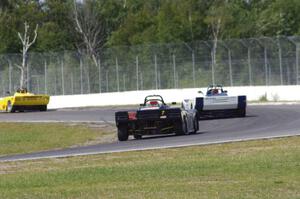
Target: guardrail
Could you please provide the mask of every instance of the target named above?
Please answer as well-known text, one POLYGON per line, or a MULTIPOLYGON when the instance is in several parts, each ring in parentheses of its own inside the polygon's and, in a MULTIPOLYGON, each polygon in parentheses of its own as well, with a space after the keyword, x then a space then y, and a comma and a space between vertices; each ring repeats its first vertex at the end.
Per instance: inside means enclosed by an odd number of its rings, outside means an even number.
MULTIPOLYGON (((179 102, 184 99, 188 99, 202 95, 197 93, 200 89, 204 94, 207 88, 190 88, 188 89, 174 89, 156 90, 134 91, 122 92, 102 93, 96 94, 74 95, 55 96, 51 96, 50 102, 48 106, 49 109, 69 108, 78 107, 108 106, 113 105, 131 105, 138 104, 142 103, 146 95, 158 94, 162 96, 167 103, 174 102, 179 102)), ((227 90, 229 95, 247 95, 247 101, 256 101, 264 96, 270 101, 300 101, 300 85, 298 86, 260 86, 238 87, 226 87, 225 90, 227 90)))

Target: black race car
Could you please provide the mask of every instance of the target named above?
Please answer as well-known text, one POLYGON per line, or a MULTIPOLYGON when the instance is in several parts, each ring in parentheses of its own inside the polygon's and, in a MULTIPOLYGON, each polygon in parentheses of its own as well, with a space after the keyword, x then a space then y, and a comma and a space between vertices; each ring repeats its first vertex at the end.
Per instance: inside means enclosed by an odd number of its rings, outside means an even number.
POLYGON ((159 95, 152 95, 145 97, 143 105, 142 103, 137 111, 132 112, 124 111, 120 111, 115 113, 115 117, 116 125, 118 129, 118 137, 119 141, 124 141, 128 140, 129 135, 133 135, 135 139, 141 139, 143 135, 168 134, 174 133, 178 135, 182 135, 186 134, 195 133, 199 129, 197 117, 197 111, 189 106, 186 106, 183 101, 182 107, 170 107, 164 102, 163 98, 159 95))

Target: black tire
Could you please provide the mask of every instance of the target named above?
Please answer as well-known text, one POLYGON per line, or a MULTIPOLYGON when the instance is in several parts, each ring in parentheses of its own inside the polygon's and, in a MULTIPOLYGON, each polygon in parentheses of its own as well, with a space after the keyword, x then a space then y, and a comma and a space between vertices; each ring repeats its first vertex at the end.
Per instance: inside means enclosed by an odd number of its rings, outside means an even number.
POLYGON ((185 135, 187 131, 187 125, 185 117, 184 117, 182 121, 175 124, 174 123, 175 129, 175 134, 179 136, 181 135, 185 135))
POLYGON ((197 117, 195 117, 193 123, 194 127, 193 125, 194 130, 193 133, 196 134, 199 129, 199 123, 197 117))
POLYGON ((136 139, 142 139, 142 135, 136 134, 132 136, 136 139))
POLYGON ((40 111, 47 111, 47 105, 44 105, 40 107, 40 111))
POLYGON ((241 117, 245 117, 246 115, 246 109, 240 109, 239 112, 239 116, 241 117))
POLYGON ((181 128, 181 135, 188 135, 189 133, 187 126, 187 122, 186 117, 184 117, 181 128))
POLYGON ((8 100, 7 105, 6 111, 10 113, 16 112, 15 111, 15 109, 11 103, 11 101, 9 101, 8 100))
POLYGON ((175 128, 174 129, 175 134, 178 135, 182 135, 182 124, 181 123, 179 124, 174 124, 175 128))
POLYGON ((123 125, 125 126, 121 125, 123 126, 119 126, 118 129, 118 140, 121 141, 127 141, 129 136, 127 126, 123 125))

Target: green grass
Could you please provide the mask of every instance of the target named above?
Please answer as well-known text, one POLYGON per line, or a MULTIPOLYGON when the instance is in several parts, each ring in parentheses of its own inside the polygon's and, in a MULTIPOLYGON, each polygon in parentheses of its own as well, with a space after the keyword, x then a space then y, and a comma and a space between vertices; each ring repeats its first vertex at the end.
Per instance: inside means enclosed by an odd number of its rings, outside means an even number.
POLYGON ((215 145, 145 151, 107 154, 66 158, 0 163, 0 198, 229 198, 300 198, 300 137, 293 137, 289 138, 215 145))
POLYGON ((115 133, 112 132, 102 131, 98 128, 93 128, 83 124, 79 125, 55 124, 21 123, 0 123, 0 156, 9 154, 22 153, 26 153, 50 149, 62 148, 69 147, 75 145, 79 145, 86 144, 90 142, 101 142, 107 138, 111 137, 112 138, 115 133))

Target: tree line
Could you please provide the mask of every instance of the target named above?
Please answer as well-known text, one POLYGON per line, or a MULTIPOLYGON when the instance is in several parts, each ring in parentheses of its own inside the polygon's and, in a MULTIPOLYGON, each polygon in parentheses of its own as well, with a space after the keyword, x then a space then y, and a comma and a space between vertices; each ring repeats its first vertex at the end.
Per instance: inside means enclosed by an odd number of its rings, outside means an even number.
POLYGON ((188 42, 199 40, 212 40, 238 38, 244 38, 286 35, 284 36, 299 35, 300 31, 300 0, 294 0, 149 0, 145 1, 137 0, 50 0, 0 0, 0 53, 19 53, 22 46, 17 33, 24 31, 24 21, 32 28, 28 35, 34 36, 34 26, 39 25, 37 40, 29 50, 37 52, 43 52, 85 49, 92 55, 103 48, 124 45, 135 45, 155 43, 165 43, 188 42), (88 42, 92 44, 96 40, 92 49, 88 47, 88 42))

